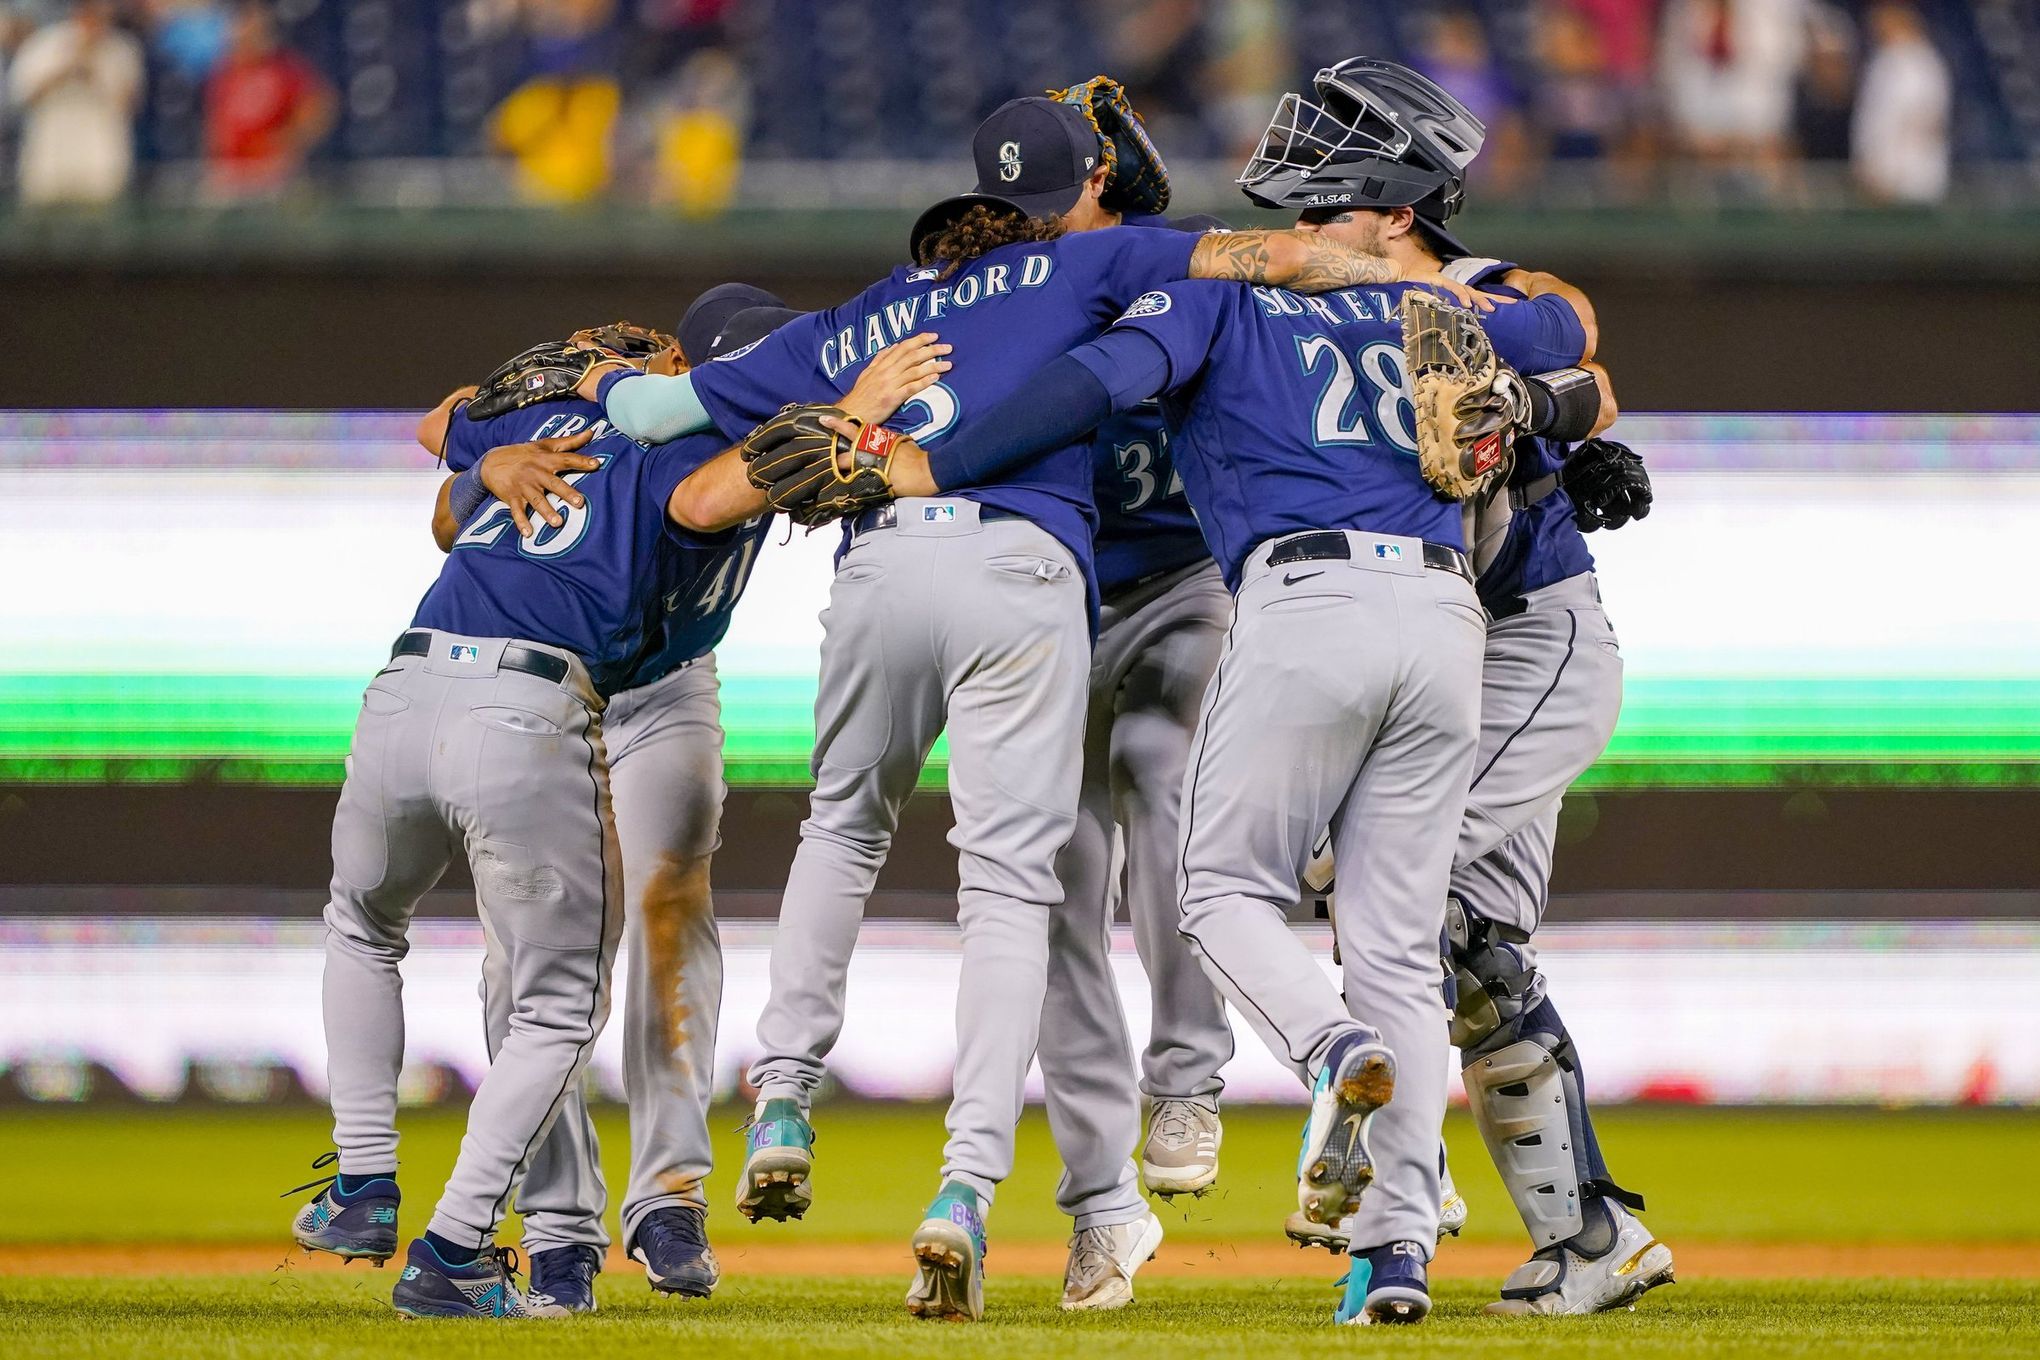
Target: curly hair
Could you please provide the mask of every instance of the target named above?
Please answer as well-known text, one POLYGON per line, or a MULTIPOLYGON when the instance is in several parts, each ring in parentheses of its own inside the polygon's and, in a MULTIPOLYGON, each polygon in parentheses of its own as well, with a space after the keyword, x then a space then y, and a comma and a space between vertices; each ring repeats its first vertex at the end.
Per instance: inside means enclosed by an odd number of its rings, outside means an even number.
POLYGON ((1015 211, 981 203, 972 205, 946 227, 923 238, 916 246, 920 264, 941 266, 940 278, 947 279, 964 265, 997 248, 1013 243, 1055 240, 1065 232, 1059 219, 1024 216, 1015 211))

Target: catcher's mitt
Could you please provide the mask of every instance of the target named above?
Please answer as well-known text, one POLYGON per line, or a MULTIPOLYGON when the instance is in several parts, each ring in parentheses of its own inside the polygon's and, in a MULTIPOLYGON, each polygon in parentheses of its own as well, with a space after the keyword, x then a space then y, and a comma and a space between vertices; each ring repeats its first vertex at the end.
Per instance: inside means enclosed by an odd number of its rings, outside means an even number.
POLYGON ((1422 289, 1411 289, 1402 300, 1402 337, 1415 414, 1415 429, 1420 467, 1427 482, 1442 495, 1461 502, 1477 496, 1499 476, 1506 476, 1513 436, 1528 418, 1528 397, 1520 379, 1497 355, 1473 313, 1422 289))
POLYGON ((1082 84, 1048 92, 1050 98, 1077 106, 1099 135, 1108 176, 1099 202, 1111 211, 1159 215, 1167 210, 1171 194, 1167 169, 1127 98, 1123 85, 1109 77, 1098 76, 1082 84))
POLYGON ((817 527, 890 500, 894 494, 889 474, 893 449, 899 436, 889 429, 863 422, 832 405, 789 405, 750 434, 740 447, 751 485, 765 492, 770 505, 804 526, 817 527), (858 430, 854 440, 821 425, 823 417, 836 417, 858 430))
POLYGON ((1578 445, 1566 460, 1560 480, 1574 504, 1574 522, 1582 532, 1619 528, 1648 516, 1654 499, 1651 484, 1643 459, 1628 446, 1615 441, 1592 438, 1578 445))

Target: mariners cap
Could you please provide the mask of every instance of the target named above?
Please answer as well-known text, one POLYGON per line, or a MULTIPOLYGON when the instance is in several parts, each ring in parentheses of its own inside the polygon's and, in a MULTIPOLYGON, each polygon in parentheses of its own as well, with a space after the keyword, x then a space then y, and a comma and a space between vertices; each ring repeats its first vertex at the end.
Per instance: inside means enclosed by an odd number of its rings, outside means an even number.
POLYGON ((913 226, 909 242, 918 261, 922 241, 949 226, 971 207, 980 204, 1013 209, 1028 217, 1055 217, 1071 209, 1080 197, 1082 186, 1099 164, 1103 153, 1098 134, 1077 106, 1037 96, 1012 100, 1001 106, 979 125, 972 142, 977 181, 975 191, 942 200, 923 213, 913 226))
POLYGON ((739 313, 752 308, 784 308, 783 299, 765 289, 739 282, 727 282, 701 293, 688 308, 676 333, 682 355, 691 366, 713 357, 716 340, 731 319, 739 313))
POLYGON ((742 349, 763 339, 781 326, 804 314, 781 306, 760 306, 743 309, 730 317, 708 347, 704 358, 712 360, 742 349))

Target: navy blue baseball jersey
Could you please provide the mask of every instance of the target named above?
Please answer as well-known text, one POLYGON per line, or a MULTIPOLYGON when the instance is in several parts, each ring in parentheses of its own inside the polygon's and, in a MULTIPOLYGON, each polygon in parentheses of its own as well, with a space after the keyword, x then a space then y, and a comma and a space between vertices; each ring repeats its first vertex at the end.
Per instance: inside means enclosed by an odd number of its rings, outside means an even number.
POLYGON ((565 522, 559 529, 541 523, 532 539, 520 538, 504 503, 490 499, 460 529, 437 580, 419 603, 412 625, 486 637, 510 637, 557 646, 581 656, 601 693, 627 688, 662 624, 663 582, 679 579, 681 543, 666 509, 676 485, 721 447, 710 437, 645 448, 609 425, 596 405, 576 400, 543 404, 476 423, 459 414, 450 422, 446 453, 450 466, 466 467, 491 447, 597 429, 580 453, 603 460, 599 468, 564 475, 586 499, 579 509, 557 504, 565 522))
MULTIPOLYGON (((1584 537, 1573 521, 1573 504, 1564 489, 1554 489, 1536 502, 1514 513, 1505 529, 1503 544, 1478 579, 1477 588, 1484 606, 1500 616, 1519 611, 1523 595, 1593 569, 1594 562, 1584 537)), ((1545 438, 1519 440, 1510 485, 1525 487, 1560 471, 1571 447, 1545 438)), ((1518 265, 1508 261, 1496 261, 1470 278, 1469 283, 1486 291, 1521 296, 1499 280, 1518 265)), ((1532 373, 1565 364, 1522 370, 1532 373)))
MULTIPOLYGON (((672 551, 660 551, 644 566, 661 603, 656 627, 646 636, 642 653, 616 687, 618 691, 652 683, 685 663, 713 651, 725 635, 772 519, 769 515, 720 534, 700 535, 668 520, 667 531, 672 551)), ((468 421, 458 413, 449 424, 444 456, 448 466, 462 472, 497 444, 570 436, 603 419, 600 408, 590 402, 552 402, 484 422, 468 421)), ((673 454, 691 471, 715 457, 726 445, 717 435, 699 434, 672 441, 673 454)))
POLYGON ((1185 493, 1171 453, 1168 428, 1159 402, 1149 401, 1108 418, 1093 434, 1094 490, 1099 518, 1095 550, 1099 590, 1106 599, 1141 580, 1209 558, 1210 553, 1185 493))
MULTIPOLYGON (((834 401, 851 388, 863 365, 889 345, 929 330, 954 347, 949 373, 903 408, 890 424, 933 449, 956 427, 1015 391, 1037 368, 1102 331, 1136 296, 1186 276, 1197 238, 1192 234, 1149 228, 1125 227, 1000 247, 943 278, 936 269, 903 267, 838 307, 792 320, 761 342, 693 370, 693 390, 725 436, 737 439, 788 402, 834 401)), ((1096 523, 1090 439, 1083 439, 1021 466, 992 483, 952 489, 995 513, 1027 518, 1058 538, 1081 566, 1095 597, 1092 540, 1096 523)))
MULTIPOLYGON (((1436 494, 1420 475, 1397 306, 1409 284, 1359 288, 1314 297, 1232 283, 1184 282, 1142 295, 1116 325, 1157 341, 1167 362, 1165 414, 1176 434, 1172 447, 1190 502, 1229 584, 1237 586, 1245 558, 1257 544, 1310 529, 1346 529, 1407 536, 1465 549, 1460 506, 1436 494)), ((1546 298, 1499 308, 1481 318, 1501 357, 1519 368, 1549 368, 1577 362, 1585 344, 1579 317, 1560 299, 1546 298)))

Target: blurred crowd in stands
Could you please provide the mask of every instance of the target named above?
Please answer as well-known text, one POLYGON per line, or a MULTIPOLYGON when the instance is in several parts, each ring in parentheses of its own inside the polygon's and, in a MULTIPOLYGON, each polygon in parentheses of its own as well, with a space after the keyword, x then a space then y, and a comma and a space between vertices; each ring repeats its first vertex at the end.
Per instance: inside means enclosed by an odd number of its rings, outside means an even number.
POLYGON ((1486 198, 1535 202, 1940 203, 1953 193, 2030 200, 2040 192, 2040 0, 265 0, 0 0, 0 145, 21 203, 102 205, 133 197, 228 203, 312 195, 386 203, 668 203, 687 213, 717 212, 741 192, 744 166, 916 164, 959 160, 975 122, 1004 99, 1107 72, 1124 80, 1170 161, 1236 165, 1253 146, 1277 97, 1327 61, 1365 52, 1411 62, 1460 96, 1491 129, 1475 186, 1486 198))

